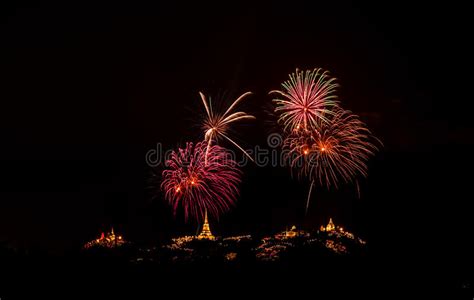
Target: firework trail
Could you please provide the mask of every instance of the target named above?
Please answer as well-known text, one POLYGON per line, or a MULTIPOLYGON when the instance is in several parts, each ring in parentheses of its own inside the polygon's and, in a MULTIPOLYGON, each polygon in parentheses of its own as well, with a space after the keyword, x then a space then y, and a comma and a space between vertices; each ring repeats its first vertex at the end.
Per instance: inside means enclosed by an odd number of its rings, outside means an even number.
POLYGON ((186 221, 191 216, 198 220, 202 220, 206 209, 213 217, 218 218, 220 214, 227 211, 235 204, 238 193, 239 193, 238 186, 241 180, 241 173, 238 169, 236 163, 225 149, 219 146, 215 145, 208 146, 209 144, 205 142, 200 142, 196 144, 187 143, 185 148, 172 152, 170 158, 165 164, 166 168, 162 173, 163 180, 161 184, 161 189, 165 192, 165 197, 172 207, 175 215, 180 204, 183 207, 186 221))
POLYGON ((252 94, 250 91, 243 94, 235 100, 223 114, 214 112, 210 100, 208 101, 203 93, 199 92, 201 99, 206 111, 206 117, 203 122, 203 128, 205 132, 205 140, 208 144, 208 148, 205 153, 209 153, 209 148, 214 141, 216 144, 219 137, 223 137, 239 149, 252 161, 254 161, 250 155, 240 146, 227 135, 227 131, 232 123, 240 120, 255 119, 255 117, 244 112, 232 112, 236 105, 247 96, 252 94))
POLYGON ((328 122, 327 116, 331 116, 331 108, 337 104, 335 92, 338 86, 335 82, 336 79, 329 77, 328 72, 318 68, 313 70, 302 71, 296 70, 296 72, 289 75, 290 79, 282 83, 283 91, 277 90, 270 91, 270 94, 275 93, 283 97, 283 99, 275 99, 273 100, 276 105, 275 111, 279 116, 279 121, 284 127, 284 131, 291 131, 298 128, 315 129, 321 122, 319 121, 328 122))

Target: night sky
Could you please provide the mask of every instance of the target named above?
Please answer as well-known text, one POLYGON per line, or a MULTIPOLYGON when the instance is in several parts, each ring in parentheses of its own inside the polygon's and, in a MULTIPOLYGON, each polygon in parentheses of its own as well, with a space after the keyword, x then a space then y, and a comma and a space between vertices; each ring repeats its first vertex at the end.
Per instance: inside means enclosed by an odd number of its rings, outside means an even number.
POLYGON ((223 98, 233 97, 249 90, 255 93, 242 104, 244 111, 257 115, 258 121, 238 125, 237 138, 246 148, 266 144, 266 136, 275 130, 267 113, 271 100, 268 91, 275 89, 296 69, 322 67, 338 78, 340 99, 344 107, 360 115, 375 135, 383 141, 384 147, 369 163, 369 177, 361 183, 362 198, 358 200, 354 187, 345 187, 338 191, 319 190, 314 193, 309 215, 304 218, 304 207, 308 184, 291 178, 288 169, 249 165, 245 169, 238 207, 210 226, 219 234, 272 233, 292 224, 319 227, 330 215, 338 223, 369 240, 373 255, 405 254, 427 264, 426 253, 443 255, 450 266, 469 266, 473 225, 472 210, 472 97, 468 90, 471 77, 468 56, 469 30, 467 12, 463 7, 395 2, 391 5, 365 5, 342 2, 331 4, 317 1, 262 4, 225 3, 209 5, 196 1, 192 4, 173 4, 169 1, 151 6, 114 4, 65 3, 1 4, 0 116, 0 240, 22 247, 31 247, 58 253, 75 248, 113 226, 129 240, 145 243, 157 243, 168 237, 196 232, 196 224, 185 224, 179 214, 175 220, 158 189, 160 169, 150 168, 145 162, 145 153, 160 143, 167 149, 202 139, 198 121, 203 112, 197 91, 223 98))

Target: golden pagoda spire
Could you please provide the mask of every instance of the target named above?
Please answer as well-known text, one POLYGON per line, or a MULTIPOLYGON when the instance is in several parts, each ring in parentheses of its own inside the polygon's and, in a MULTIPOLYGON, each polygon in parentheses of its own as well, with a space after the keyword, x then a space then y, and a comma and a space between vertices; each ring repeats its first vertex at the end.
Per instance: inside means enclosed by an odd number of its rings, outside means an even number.
POLYGON ((329 220, 328 226, 327 224, 326 229, 326 231, 334 231, 335 229, 334 223, 333 222, 331 217, 329 220))
POLYGON ((214 240, 215 238, 210 230, 210 226, 209 226, 207 214, 207 210, 205 210, 205 215, 203 227, 201 232, 198 236, 197 238, 200 239, 205 239, 214 240))

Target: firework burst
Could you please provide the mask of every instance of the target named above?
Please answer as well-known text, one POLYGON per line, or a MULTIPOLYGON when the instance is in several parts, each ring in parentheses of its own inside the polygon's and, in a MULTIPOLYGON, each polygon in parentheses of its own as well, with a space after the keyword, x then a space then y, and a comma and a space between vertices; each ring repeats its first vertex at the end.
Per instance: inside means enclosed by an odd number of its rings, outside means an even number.
POLYGON ((348 111, 341 109, 337 109, 330 122, 326 123, 321 126, 321 131, 316 131, 314 143, 312 144, 309 164, 310 168, 309 172, 312 179, 318 179, 321 185, 325 184, 329 188, 333 184, 337 187, 339 177, 346 183, 356 180, 358 175, 367 176, 367 160, 379 149, 371 142, 376 140, 363 122, 357 116, 348 111))
MULTIPOLYGON (((301 176, 307 176, 311 180, 310 193, 314 184, 318 183, 322 186, 329 188, 333 185, 337 188, 341 180, 345 183, 357 182, 357 176, 367 177, 367 160, 378 150, 372 141, 376 140, 363 122, 355 115, 350 112, 338 107, 336 107, 326 121, 321 121, 318 125, 318 129, 294 129, 284 140, 283 147, 291 168, 296 169, 301 176)), ((307 207, 308 207, 310 194, 309 193, 307 207)))
POLYGON ((282 83, 283 91, 275 90, 269 92, 278 94, 284 98, 273 100, 276 105, 275 111, 279 116, 279 122, 283 124, 285 130, 294 130, 300 128, 311 129, 316 128, 321 122, 319 121, 328 122, 327 116, 331 115, 331 108, 337 104, 335 92, 338 86, 335 82, 336 79, 329 77, 328 72, 319 68, 312 70, 302 71, 296 70, 296 72, 289 75, 290 79, 282 83))
POLYGON ((212 143, 217 141, 221 136, 230 142, 243 152, 249 159, 253 161, 252 157, 240 146, 227 135, 230 125, 235 122, 240 120, 255 119, 255 117, 244 112, 232 112, 236 105, 240 102, 247 96, 252 94, 250 91, 243 94, 235 100, 223 114, 214 112, 210 100, 208 101, 203 93, 199 92, 203 104, 206 112, 206 117, 203 122, 204 137, 210 148, 212 143))
POLYGON ((216 145, 208 146, 207 142, 200 142, 196 144, 187 143, 185 148, 172 152, 170 158, 166 163, 166 168, 162 174, 163 180, 161 186, 167 200, 172 205, 175 215, 180 204, 183 207, 186 221, 191 216, 199 220, 202 219, 206 210, 214 217, 218 218, 220 214, 230 209, 235 203, 239 191, 238 188, 241 178, 241 173, 238 169, 236 163, 225 149, 216 145))

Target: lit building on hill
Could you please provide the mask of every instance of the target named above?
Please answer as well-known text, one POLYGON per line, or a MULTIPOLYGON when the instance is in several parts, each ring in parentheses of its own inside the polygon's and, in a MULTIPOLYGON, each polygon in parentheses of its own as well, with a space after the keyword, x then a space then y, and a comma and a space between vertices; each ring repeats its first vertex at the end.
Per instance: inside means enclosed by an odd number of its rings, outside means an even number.
MULTIPOLYGON (((347 238, 354 240, 355 238, 354 234, 348 231, 344 230, 345 229, 341 226, 334 225, 333 221, 332 223, 332 218, 330 218, 328 225, 320 227, 320 231, 323 232, 328 232, 337 234, 339 236, 344 236, 347 238)), ((359 238, 357 238, 357 240, 360 244, 365 245, 365 241, 359 238)))
POLYGON ((95 247, 115 248, 116 247, 122 246, 125 242, 121 235, 115 235, 114 230, 112 227, 111 232, 106 233, 105 235, 102 231, 100 238, 98 238, 89 242, 84 245, 84 249, 89 249, 95 247))
POLYGON ((330 217, 329 222, 325 227, 323 226, 320 227, 320 231, 324 231, 328 232, 335 231, 336 228, 332 220, 332 217, 331 219, 330 217))
POLYGON ((289 232, 288 229, 285 233, 285 235, 286 237, 291 238, 297 236, 296 226, 293 225, 290 230, 289 232))
POLYGON ((305 230, 297 230, 296 226, 293 225, 290 230, 286 230, 282 232, 275 234, 274 238, 275 237, 277 239, 289 239, 297 237, 304 237, 309 235, 309 233, 304 231, 305 230))

